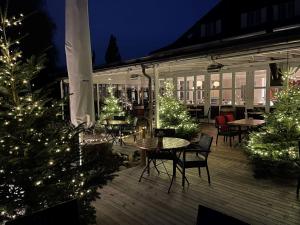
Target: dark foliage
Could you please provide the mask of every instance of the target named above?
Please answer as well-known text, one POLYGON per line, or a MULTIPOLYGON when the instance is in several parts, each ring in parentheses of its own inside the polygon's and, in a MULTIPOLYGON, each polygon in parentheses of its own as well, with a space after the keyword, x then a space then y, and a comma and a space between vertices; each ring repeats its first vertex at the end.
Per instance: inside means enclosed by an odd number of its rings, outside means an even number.
POLYGON ((116 37, 113 35, 111 35, 110 38, 108 47, 105 55, 105 59, 107 64, 119 62, 121 61, 121 56, 119 52, 119 49, 117 43, 116 37))

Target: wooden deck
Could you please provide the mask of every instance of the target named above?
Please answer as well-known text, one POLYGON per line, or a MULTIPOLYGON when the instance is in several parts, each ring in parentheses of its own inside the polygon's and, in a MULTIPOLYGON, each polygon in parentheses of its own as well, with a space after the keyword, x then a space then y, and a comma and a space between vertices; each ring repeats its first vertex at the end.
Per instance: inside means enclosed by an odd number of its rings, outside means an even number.
MULTIPOLYGON (((165 225, 181 225, 183 224, 192 225, 196 224, 198 203, 242 220, 250 224, 269 224, 275 225, 300 224, 300 200, 296 200, 296 181, 290 181, 285 183, 262 179, 255 179, 249 162, 243 152, 237 148, 230 148, 221 137, 217 147, 215 144, 215 139, 209 159, 209 165, 211 176, 211 185, 208 184, 205 170, 202 171, 202 178, 199 177, 197 169, 191 169, 187 170, 187 176, 190 182, 190 186, 182 191, 181 182, 181 175, 178 171, 176 181, 173 185, 170 194, 167 194, 169 179, 164 173, 159 175, 152 169, 149 180, 143 179, 139 184, 138 179, 143 168, 139 166, 127 169, 119 172, 119 176, 101 190, 101 199, 97 200, 94 204, 97 210, 97 225, 112 225, 156 225, 160 224, 165 225)), ((215 135, 215 130, 211 127, 203 128, 204 132, 215 135)), ((171 172, 171 163, 169 165, 170 170, 171 172)))

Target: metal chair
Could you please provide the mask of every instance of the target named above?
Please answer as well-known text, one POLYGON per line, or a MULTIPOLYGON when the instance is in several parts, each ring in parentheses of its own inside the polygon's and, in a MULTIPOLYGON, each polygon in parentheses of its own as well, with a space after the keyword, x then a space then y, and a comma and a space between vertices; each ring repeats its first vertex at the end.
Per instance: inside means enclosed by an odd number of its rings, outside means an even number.
POLYGON ((207 172, 208 180, 209 185, 210 183, 210 176, 208 167, 208 163, 207 161, 213 139, 214 138, 206 134, 201 134, 200 141, 195 144, 192 145, 191 148, 185 149, 182 150, 179 155, 176 162, 182 174, 182 185, 184 188, 185 184, 185 180, 189 183, 185 175, 185 170, 189 168, 198 168, 199 176, 201 176, 201 172, 200 168, 205 167, 207 172))
POLYGON ((132 124, 131 124, 124 126, 124 129, 122 129, 122 135, 133 135, 134 141, 135 143, 136 139, 137 131, 137 126, 138 118, 136 117, 134 117, 132 124))
POLYGON ((229 137, 230 145, 231 148, 232 144, 232 139, 234 139, 234 136, 238 136, 239 132, 235 130, 231 130, 231 129, 227 124, 225 116, 217 116, 215 119, 215 126, 217 129, 217 131, 216 146, 218 142, 218 137, 220 136, 224 136, 224 141, 227 141, 228 136, 229 137))
POLYGON ((209 123, 209 120, 211 107, 210 106, 206 114, 205 114, 204 110, 202 115, 198 115, 200 116, 197 118, 202 119, 207 119, 207 123, 209 123))
MULTIPOLYGON (((150 151, 146 152, 147 162, 146 166, 141 175, 139 179, 139 183, 143 177, 145 171, 147 170, 148 175, 150 172, 150 163, 152 162, 158 174, 160 174, 160 172, 157 167, 157 166, 161 164, 162 165, 164 169, 166 174, 167 174, 171 181, 168 191, 169 194, 173 180, 173 177, 176 176, 176 153, 171 150, 162 150, 158 149, 155 151, 150 151), (168 171, 164 163, 165 160, 172 160, 173 162, 173 173, 174 171, 172 178, 168 171), (157 164, 157 160, 161 160, 161 163, 157 164)), ((175 129, 154 129, 154 136, 157 137, 163 138, 164 137, 174 137, 175 135, 175 129)))

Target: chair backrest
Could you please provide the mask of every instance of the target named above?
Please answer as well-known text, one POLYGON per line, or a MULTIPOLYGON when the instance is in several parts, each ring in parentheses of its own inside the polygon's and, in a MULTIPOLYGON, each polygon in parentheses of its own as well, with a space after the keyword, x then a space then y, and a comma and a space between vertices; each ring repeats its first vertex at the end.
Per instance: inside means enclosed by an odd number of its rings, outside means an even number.
POLYGON ((135 127, 137 126, 138 118, 136 117, 134 117, 133 124, 134 128, 135 127))
POLYGON ((198 144, 201 148, 201 149, 205 151, 210 152, 211 145, 213 140, 213 137, 206 134, 202 133, 198 142, 198 144))
POLYGON ((125 120, 127 118, 124 116, 114 116, 113 119, 116 120, 125 120))
POLYGON ((167 128, 155 128, 154 131, 154 137, 175 137, 176 131, 175 133, 175 129, 167 128))
POLYGON ((206 116, 210 116, 209 115, 211 108, 212 107, 209 107, 207 112, 206 116))
POLYGON ((216 116, 215 119, 215 125, 218 129, 218 131, 227 131, 228 129, 228 124, 227 126, 225 116, 221 115, 223 116, 216 116))
POLYGON ((235 119, 233 115, 234 114, 229 114, 225 115, 226 122, 231 122, 235 120, 235 119))

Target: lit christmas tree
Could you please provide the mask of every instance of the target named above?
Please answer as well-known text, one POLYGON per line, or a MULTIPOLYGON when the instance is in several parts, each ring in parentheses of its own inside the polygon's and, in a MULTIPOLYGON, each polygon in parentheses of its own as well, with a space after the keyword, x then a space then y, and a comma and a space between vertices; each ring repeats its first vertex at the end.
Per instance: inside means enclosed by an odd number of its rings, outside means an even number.
POLYGON ((125 114, 125 113, 122 108, 119 101, 113 94, 113 87, 109 85, 108 90, 109 96, 105 98, 104 102, 104 106, 102 109, 102 111, 100 117, 100 123, 101 123, 105 120, 109 119, 113 119, 114 116, 124 116, 125 114))
POLYGON ((19 40, 12 40, 8 37, 11 32, 18 33, 17 26, 21 24, 22 15, 19 17, 8 18, 1 15, 0 27, 0 129, 0 222, 13 219, 19 216, 28 214, 57 204, 75 198, 79 200, 82 224, 95 223, 95 210, 90 203, 99 196, 98 188, 113 178, 113 173, 118 167, 120 163, 119 158, 108 151, 104 151, 106 155, 99 157, 90 157, 87 150, 82 152, 83 165, 79 166, 79 156, 78 133, 82 131, 82 127, 74 128, 68 123, 63 121, 60 113, 62 103, 51 98, 47 90, 31 91, 31 81, 43 69, 44 61, 43 57, 33 57, 26 60, 22 58, 22 53, 18 49, 19 40))
POLYGON ((159 115, 160 121, 160 128, 171 128, 176 129, 176 134, 181 137, 189 139, 193 138, 199 131, 197 124, 194 121, 189 115, 187 110, 185 106, 181 104, 179 100, 174 97, 174 85, 168 82, 166 84, 166 92, 161 96, 159 101, 160 107, 160 111, 159 115))
POLYGON ((278 94, 276 103, 274 104, 275 110, 271 113, 266 115, 266 126, 257 131, 250 134, 247 150, 253 160, 264 160, 276 162, 293 161, 298 157, 298 141, 300 137, 300 88, 297 86, 292 84, 290 78, 296 71, 296 69, 288 67, 282 71, 284 79, 284 87, 278 94))

